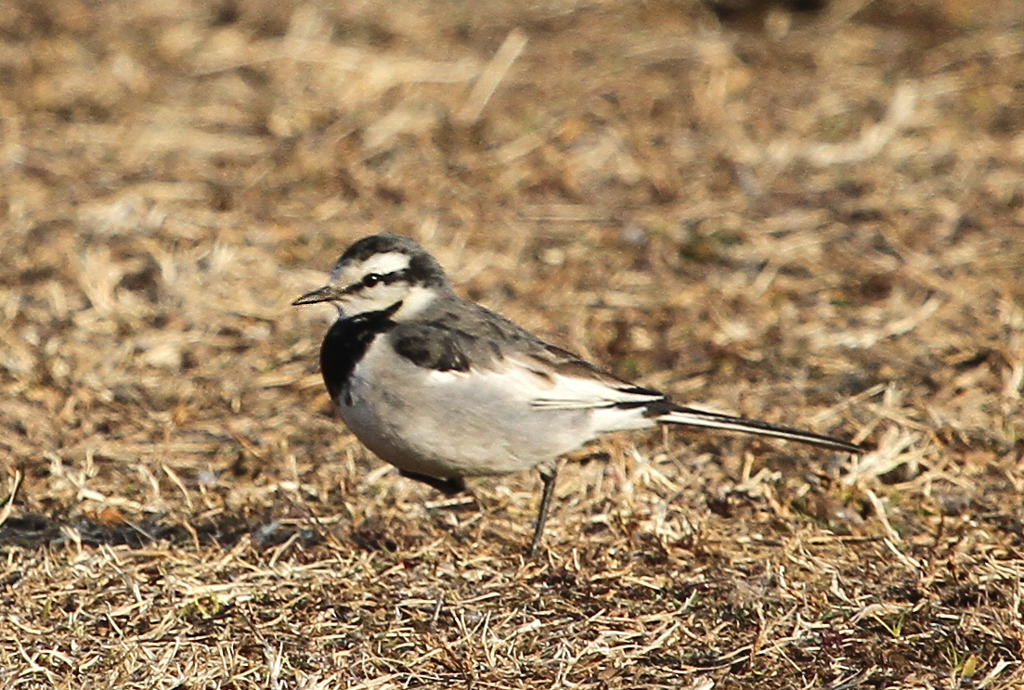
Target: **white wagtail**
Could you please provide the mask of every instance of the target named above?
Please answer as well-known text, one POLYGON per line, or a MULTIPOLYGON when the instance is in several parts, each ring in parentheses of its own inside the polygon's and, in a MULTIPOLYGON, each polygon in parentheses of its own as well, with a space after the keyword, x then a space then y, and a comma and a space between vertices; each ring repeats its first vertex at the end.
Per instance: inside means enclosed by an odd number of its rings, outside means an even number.
POLYGON ((608 432, 648 428, 660 422, 736 431, 786 439, 850 453, 862 453, 861 446, 823 435, 742 418, 679 406, 663 393, 626 382, 567 351, 547 343, 499 315, 456 295, 442 266, 413 240, 394 234, 379 234, 356 241, 339 259, 326 286, 299 297, 293 305, 333 302, 340 316, 328 332, 320 350, 321 371, 328 391, 346 425, 367 448, 408 477, 425 483, 449 495, 465 490, 464 478, 506 474, 537 468, 543 483, 542 499, 529 553, 534 553, 540 542, 555 484, 559 457, 608 432))

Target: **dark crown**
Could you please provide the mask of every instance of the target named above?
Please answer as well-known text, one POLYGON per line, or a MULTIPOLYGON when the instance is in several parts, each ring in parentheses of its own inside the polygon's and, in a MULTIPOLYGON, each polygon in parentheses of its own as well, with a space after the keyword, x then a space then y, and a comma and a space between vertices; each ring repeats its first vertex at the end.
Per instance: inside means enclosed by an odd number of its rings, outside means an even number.
POLYGON ((442 266, 416 242, 407 237, 391 233, 383 233, 366 237, 357 241, 348 248, 338 261, 338 265, 362 262, 374 255, 392 252, 404 253, 411 258, 409 268, 404 271, 405 277, 411 284, 440 287, 449 285, 449 280, 442 266))

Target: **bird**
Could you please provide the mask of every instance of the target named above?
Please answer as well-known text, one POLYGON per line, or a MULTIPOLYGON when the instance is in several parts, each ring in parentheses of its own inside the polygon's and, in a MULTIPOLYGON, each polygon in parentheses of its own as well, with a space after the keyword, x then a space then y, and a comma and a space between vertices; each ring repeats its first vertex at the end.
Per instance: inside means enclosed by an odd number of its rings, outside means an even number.
POLYGON ((402 476, 420 481, 449 496, 466 490, 465 479, 537 470, 542 482, 541 501, 527 555, 537 554, 554 492, 560 458, 604 434, 670 424, 740 432, 795 441, 845 453, 861 454, 865 447, 830 436, 676 404, 662 392, 626 381, 566 350, 549 343, 493 311, 458 295, 442 265, 414 240, 399 234, 383 233, 359 238, 341 254, 326 285, 294 299, 293 306, 333 303, 339 316, 327 332, 320 350, 321 373, 332 402, 349 430, 376 456, 396 467, 402 476))

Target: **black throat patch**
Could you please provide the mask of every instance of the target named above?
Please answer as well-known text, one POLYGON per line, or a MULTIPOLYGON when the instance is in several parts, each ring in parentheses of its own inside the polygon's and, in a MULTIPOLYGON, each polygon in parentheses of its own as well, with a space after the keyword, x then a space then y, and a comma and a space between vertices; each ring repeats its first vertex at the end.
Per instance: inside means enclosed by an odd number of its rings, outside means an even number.
POLYGON ((403 304, 399 302, 385 310, 359 314, 352 317, 339 319, 329 330, 321 346, 320 355, 321 370, 326 387, 333 401, 338 404, 340 397, 344 395, 349 380, 357 364, 365 355, 368 349, 377 336, 388 331, 397 324, 390 318, 403 304))

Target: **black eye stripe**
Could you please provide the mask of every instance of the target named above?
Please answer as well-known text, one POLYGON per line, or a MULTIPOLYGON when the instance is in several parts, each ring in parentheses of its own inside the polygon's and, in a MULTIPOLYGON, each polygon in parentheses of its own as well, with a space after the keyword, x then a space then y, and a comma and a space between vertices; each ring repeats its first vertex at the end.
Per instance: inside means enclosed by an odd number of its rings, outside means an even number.
POLYGON ((369 273, 357 282, 348 286, 343 290, 343 294, 350 294, 358 292, 365 289, 369 289, 381 283, 388 285, 407 279, 409 274, 408 269, 403 269, 385 274, 369 273))
POLYGON ((381 278, 384 283, 389 285, 396 282, 407 279, 409 272, 407 268, 402 270, 396 271, 381 276, 381 278))

